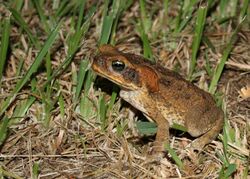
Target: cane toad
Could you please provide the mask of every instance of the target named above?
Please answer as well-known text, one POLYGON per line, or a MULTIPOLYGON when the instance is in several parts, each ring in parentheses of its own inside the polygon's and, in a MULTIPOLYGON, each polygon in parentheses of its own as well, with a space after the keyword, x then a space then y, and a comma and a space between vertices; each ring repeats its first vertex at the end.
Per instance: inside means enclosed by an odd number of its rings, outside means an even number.
POLYGON ((140 56, 128 53, 124 53, 118 50, 114 47, 110 45, 104 45, 99 48, 99 54, 93 58, 92 69, 99 75, 119 85, 121 89, 120 93, 120 97, 129 103, 134 107, 139 110, 145 115, 157 123, 157 132, 154 147, 155 152, 164 151, 164 145, 169 141, 169 128, 173 127, 174 123, 183 126, 191 136, 198 137, 191 143, 191 147, 197 149, 201 149, 207 144, 217 137, 223 126, 224 121, 223 112, 216 105, 211 95, 184 79, 176 73, 164 68, 157 64, 152 63, 140 56))

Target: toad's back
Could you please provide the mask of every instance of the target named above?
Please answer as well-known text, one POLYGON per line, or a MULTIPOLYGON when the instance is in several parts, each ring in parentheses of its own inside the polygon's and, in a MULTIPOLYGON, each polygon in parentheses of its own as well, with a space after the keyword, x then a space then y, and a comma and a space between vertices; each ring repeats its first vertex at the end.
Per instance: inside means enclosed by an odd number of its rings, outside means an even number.
POLYGON ((157 65, 153 66, 157 70, 159 77, 159 94, 152 94, 152 98, 157 100, 157 108, 166 108, 163 110, 161 110, 164 117, 168 118, 170 126, 175 123, 182 125, 186 127, 188 132, 193 136, 198 136, 204 133, 210 129, 214 124, 217 119, 218 121, 218 116, 223 116, 222 111, 217 107, 213 98, 210 94, 202 90, 196 86, 182 78, 180 75, 167 69, 165 69, 157 65))

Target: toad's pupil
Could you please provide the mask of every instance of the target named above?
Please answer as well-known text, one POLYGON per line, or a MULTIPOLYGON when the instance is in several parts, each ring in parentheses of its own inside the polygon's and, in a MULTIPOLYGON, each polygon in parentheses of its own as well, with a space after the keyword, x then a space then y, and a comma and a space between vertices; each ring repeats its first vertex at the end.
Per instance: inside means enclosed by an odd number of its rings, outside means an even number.
POLYGON ((124 70, 125 66, 125 65, 122 61, 116 60, 114 61, 112 61, 112 67, 114 71, 118 71, 119 72, 123 70, 124 70))

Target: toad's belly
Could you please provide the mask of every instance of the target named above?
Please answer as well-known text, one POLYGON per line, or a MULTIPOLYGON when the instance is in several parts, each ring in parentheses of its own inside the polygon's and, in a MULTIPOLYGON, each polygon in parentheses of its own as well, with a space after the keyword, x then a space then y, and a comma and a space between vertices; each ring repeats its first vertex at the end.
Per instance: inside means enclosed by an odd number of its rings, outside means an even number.
POLYGON ((167 103, 164 103, 151 100, 147 98, 145 98, 145 94, 139 91, 127 91, 121 90, 120 92, 120 96, 134 107, 139 110, 151 121, 157 121, 157 117, 158 119, 160 115, 169 122, 170 127, 176 124, 183 126, 185 126, 184 120, 184 116, 171 105, 167 103))

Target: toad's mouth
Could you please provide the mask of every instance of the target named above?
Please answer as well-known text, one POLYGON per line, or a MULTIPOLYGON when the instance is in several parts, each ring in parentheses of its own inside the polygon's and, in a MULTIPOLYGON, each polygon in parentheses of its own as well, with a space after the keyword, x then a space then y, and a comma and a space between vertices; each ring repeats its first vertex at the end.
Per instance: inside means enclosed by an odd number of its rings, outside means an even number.
POLYGON ((122 90, 129 91, 135 90, 139 88, 135 86, 136 85, 130 84, 129 84, 118 79, 111 76, 109 76, 103 73, 98 72, 100 71, 95 71, 96 74, 114 83, 119 86, 122 90))

